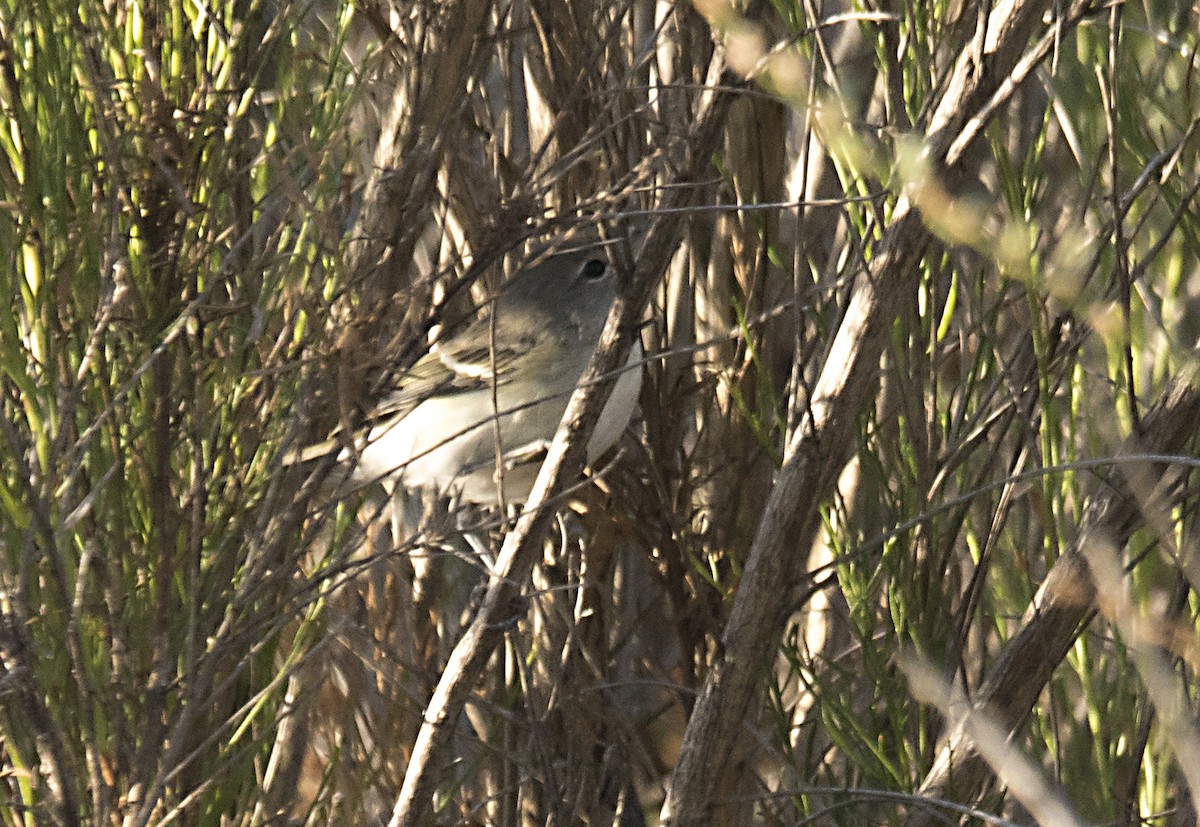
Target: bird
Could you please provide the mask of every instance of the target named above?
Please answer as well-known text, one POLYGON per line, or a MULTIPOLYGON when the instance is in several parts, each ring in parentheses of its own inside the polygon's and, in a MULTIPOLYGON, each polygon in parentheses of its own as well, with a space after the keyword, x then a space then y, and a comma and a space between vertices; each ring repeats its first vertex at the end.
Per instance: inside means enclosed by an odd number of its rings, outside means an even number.
MULTIPOLYGON (((381 480, 410 490, 423 489, 483 507, 527 500, 545 454, 570 398, 595 350, 617 290, 617 272, 603 244, 589 243, 540 256, 502 285, 488 305, 488 312, 430 349, 371 410, 350 445, 339 435, 299 452, 305 462, 338 451, 337 460, 356 486, 381 480)), ((587 444, 587 462, 594 462, 616 442, 635 413, 641 382, 641 345, 636 341, 587 444)))

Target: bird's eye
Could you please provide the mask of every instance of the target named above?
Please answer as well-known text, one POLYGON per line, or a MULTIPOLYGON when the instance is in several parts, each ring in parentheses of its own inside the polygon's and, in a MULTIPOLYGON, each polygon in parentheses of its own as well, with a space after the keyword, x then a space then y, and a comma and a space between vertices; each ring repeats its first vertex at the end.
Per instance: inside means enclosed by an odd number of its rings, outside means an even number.
POLYGON ((607 269, 607 265, 604 261, 597 259, 593 259, 584 264, 580 272, 583 278, 589 281, 594 281, 602 277, 605 273, 607 269))

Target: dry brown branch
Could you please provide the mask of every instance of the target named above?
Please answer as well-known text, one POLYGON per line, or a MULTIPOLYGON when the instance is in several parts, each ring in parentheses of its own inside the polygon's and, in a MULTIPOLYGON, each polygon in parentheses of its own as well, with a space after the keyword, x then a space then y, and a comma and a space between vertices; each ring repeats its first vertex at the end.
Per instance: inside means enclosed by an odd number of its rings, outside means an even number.
MULTIPOLYGON (((1008 643, 973 700, 973 709, 985 711, 995 726, 1009 734, 1023 723, 1054 672, 1095 610, 1096 590, 1087 560, 1088 547, 1096 542, 1124 545, 1139 523, 1139 500, 1130 494, 1129 479, 1136 479, 1138 488, 1147 491, 1144 462, 1133 466, 1121 465, 1109 476, 1113 483, 1089 501, 1073 545, 1052 569, 1027 610, 1018 631, 1008 643)), ((1200 388, 1190 375, 1177 377, 1144 418, 1142 435, 1129 441, 1124 453, 1174 454, 1183 450, 1196 436, 1195 422, 1200 421, 1200 388)), ((994 775, 991 770, 960 725, 942 737, 933 766, 918 790, 923 797, 958 802, 974 802, 994 775)), ((906 823, 911 827, 940 823, 933 809, 915 808, 906 823)))
MULTIPOLYGON (((370 360, 364 360, 362 342, 370 343, 389 325, 381 324, 397 293, 411 283, 409 263, 426 222, 429 203, 433 203, 449 122, 468 100, 463 91, 477 70, 491 4, 485 0, 458 0, 414 9, 414 17, 427 16, 428 20, 410 23, 414 29, 421 28, 420 35, 406 34, 424 48, 416 63, 419 68, 400 77, 385 108, 373 164, 364 187, 362 208, 349 237, 347 269, 352 283, 361 286, 365 309, 357 309, 338 342, 343 425, 350 419, 349 405, 360 397, 370 360)), ((422 302, 409 302, 410 313, 423 308, 422 302)), ((375 9, 376 16, 387 20, 387 9, 375 9)), ((395 32, 391 35, 399 39, 407 33, 395 32)))
MULTIPOLYGON (((446 761, 456 721, 509 624, 523 602, 522 591, 541 549, 541 539, 554 511, 544 506, 581 467, 585 443, 615 378, 615 371, 627 356, 637 323, 676 246, 681 218, 677 210, 690 204, 696 190, 678 186, 666 189, 661 205, 665 214, 655 222, 639 248, 632 279, 618 297, 593 360, 570 401, 529 500, 515 527, 508 533, 493 570, 489 575, 486 593, 470 626, 456 645, 427 709, 400 795, 393 810, 390 827, 424 824, 446 761)), ((734 77, 724 77, 723 90, 702 98, 693 134, 689 138, 687 155, 676 183, 696 182, 706 169, 722 129, 732 93, 740 85, 734 77)))
MULTIPOLYGON (((711 824, 717 780, 742 774, 745 768, 734 759, 742 725, 787 609, 787 591, 780 584, 795 584, 802 578, 800 549, 809 549, 820 525, 819 504, 829 496, 843 465, 858 417, 869 398, 887 332, 896 312, 916 285, 915 275, 930 238, 915 207, 906 199, 900 204, 866 273, 861 277, 814 391, 811 411, 789 442, 774 489, 759 526, 723 640, 723 647, 709 673, 689 723, 662 815, 664 825, 711 824)), ((926 129, 927 157, 936 175, 948 174, 947 153, 965 124, 1010 75, 1025 50, 1029 35, 1050 4, 1017 1, 998 4, 989 16, 981 17, 975 41, 960 57, 945 92, 926 129)), ((1074 4, 1076 16, 1084 4, 1074 4)))

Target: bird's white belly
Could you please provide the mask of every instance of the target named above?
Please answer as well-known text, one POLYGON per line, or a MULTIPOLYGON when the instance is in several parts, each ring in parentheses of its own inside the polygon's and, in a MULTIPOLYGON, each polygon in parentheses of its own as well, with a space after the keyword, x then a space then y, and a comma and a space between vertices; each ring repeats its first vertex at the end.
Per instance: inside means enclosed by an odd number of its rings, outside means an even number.
MULTIPOLYGON (((471 502, 494 505, 497 501, 495 410, 500 412, 500 443, 506 459, 537 448, 552 437, 562 417, 578 373, 552 390, 558 394, 532 405, 522 404, 539 396, 521 381, 500 386, 494 405, 491 388, 432 398, 423 401, 399 421, 370 430, 354 475, 360 482, 392 477, 408 488, 428 487, 442 493, 458 493, 471 502)), ((588 444, 588 462, 593 461, 615 443, 635 411, 642 377, 639 365, 622 372, 588 444)), ((512 465, 504 470, 505 501, 522 503, 528 496, 541 464, 539 455, 532 461, 512 465)), ((636 345, 630 359, 631 365, 641 358, 641 347, 636 345)))
POLYGON ((617 380, 589 441, 587 455, 589 464, 597 459, 615 443, 628 424, 637 406, 641 383, 642 369, 640 363, 642 356, 641 342, 635 341, 625 368, 617 380))

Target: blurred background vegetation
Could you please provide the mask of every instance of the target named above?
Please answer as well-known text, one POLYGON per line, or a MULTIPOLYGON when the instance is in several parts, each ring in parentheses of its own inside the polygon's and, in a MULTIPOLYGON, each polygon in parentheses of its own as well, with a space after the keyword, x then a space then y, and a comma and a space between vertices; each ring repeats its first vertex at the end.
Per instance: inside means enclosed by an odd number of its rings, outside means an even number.
POLYGON ((994 110, 954 176, 940 181, 919 150, 956 62, 989 36, 986 14, 968 3, 672 0, 367 0, 357 3, 0 0, 0 303, 0 821, 5 824, 386 824, 433 688, 474 608, 487 562, 462 543, 456 524, 502 534, 501 521, 423 500, 402 514, 380 490, 331 503, 320 476, 282 463, 287 452, 353 420, 387 376, 423 354, 435 325, 470 311, 466 286, 517 266, 526 239, 601 222, 622 237, 670 216, 681 224, 641 333, 647 352, 640 416, 593 485, 564 507, 520 608, 460 720, 427 817, 443 824, 655 824, 697 695, 721 641, 760 518, 852 296, 901 200, 915 200, 933 237, 907 283, 851 444, 830 446, 841 473, 829 492, 813 481, 823 520, 817 541, 791 549, 806 575, 780 583, 789 612, 771 631, 771 662, 749 665, 759 685, 713 799, 712 824, 1005 823, 1194 824, 1200 749, 1196 689, 1200 600, 1194 477, 1197 410, 1185 405, 1200 327, 1198 10, 1177 2, 1043 4, 1029 41, 1050 44, 1026 81, 994 110), (987 779, 963 794, 931 780, 962 701, 1036 664, 1004 659, 1041 582, 1075 552, 1088 552, 1066 628, 1030 703, 979 724, 997 723, 987 779), (703 149, 697 117, 717 94, 729 97, 716 149, 698 177, 685 170, 689 150, 703 149), (1100 551, 1083 549, 1088 510, 1115 498, 1128 505, 1100 551), (663 208, 678 187, 689 192, 681 214, 663 208))

